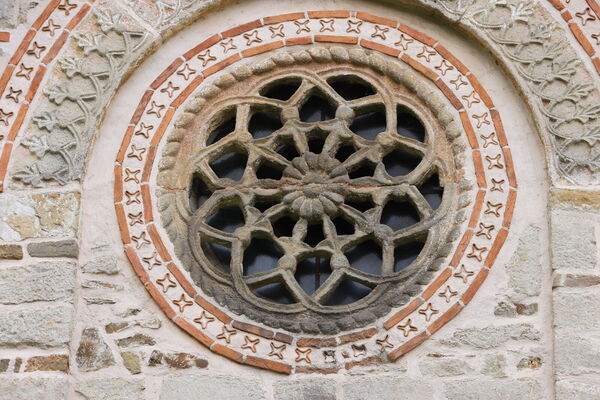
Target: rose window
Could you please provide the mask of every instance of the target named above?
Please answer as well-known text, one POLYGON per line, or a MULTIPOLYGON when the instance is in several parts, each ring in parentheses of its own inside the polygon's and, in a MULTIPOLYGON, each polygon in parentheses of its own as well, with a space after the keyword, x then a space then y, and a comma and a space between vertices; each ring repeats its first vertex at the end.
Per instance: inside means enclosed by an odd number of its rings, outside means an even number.
POLYGON ((203 107, 180 132, 181 149, 173 168, 164 168, 159 182, 166 192, 177 192, 176 218, 169 216, 170 232, 177 252, 198 285, 221 304, 271 326, 294 331, 331 333, 365 324, 405 302, 429 280, 447 252, 458 203, 454 160, 444 130, 433 112, 407 88, 368 68, 321 64, 283 67, 271 76, 251 76, 201 100, 203 107))

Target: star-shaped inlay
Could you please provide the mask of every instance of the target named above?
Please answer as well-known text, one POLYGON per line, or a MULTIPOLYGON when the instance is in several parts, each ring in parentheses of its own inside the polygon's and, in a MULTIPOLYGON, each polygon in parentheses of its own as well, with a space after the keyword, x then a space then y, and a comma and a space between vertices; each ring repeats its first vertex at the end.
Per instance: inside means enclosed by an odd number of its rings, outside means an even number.
POLYGON ((502 163, 501 162, 501 154, 497 154, 496 156, 492 157, 488 155, 484 157, 488 163, 488 169, 498 168, 499 169, 503 169, 504 167, 502 163))
POLYGON ((153 252, 151 256, 142 258, 144 262, 148 265, 148 270, 152 270, 154 267, 163 265, 159 258, 157 253, 153 252))
POLYGON ((334 19, 324 19, 319 21, 321 25, 320 33, 321 32, 325 32, 327 31, 334 32, 334 19))
POLYGON ((271 38, 282 37, 282 38, 286 36, 285 35, 283 31, 284 27, 283 23, 275 26, 270 26, 269 28, 271 32, 271 38))
POLYGON ((412 332, 418 331, 418 328, 413 325, 412 324, 412 319, 409 318, 406 322, 406 323, 402 325, 398 325, 397 328, 402 331, 403 331, 403 335, 404 337, 408 337, 411 331, 412 332))
POLYGON ((257 338, 253 339, 246 335, 244 338, 244 344, 240 347, 243 349, 248 349, 252 351, 254 353, 256 353, 256 346, 257 346, 261 340, 257 338))
POLYGON ((400 35, 400 39, 399 41, 395 43, 395 46, 401 47, 403 51, 405 51, 409 48, 408 47, 409 44, 414 42, 414 38, 413 40, 410 36, 403 34, 405 33, 401 33, 400 35))
POLYGON ((390 349, 394 347, 389 341, 389 335, 387 335, 382 339, 377 339, 376 342, 377 345, 380 346, 380 352, 384 352, 387 350, 385 349, 390 349))
POLYGON ((190 76, 196 73, 197 72, 196 70, 191 68, 187 62, 182 69, 178 71, 177 70, 177 75, 183 76, 185 80, 188 80, 190 76))
POLYGON ((34 55, 34 57, 38 59, 41 57, 41 53, 46 49, 46 46, 41 46, 36 42, 38 41, 34 41, 33 46, 32 48, 27 51, 27 54, 30 55, 34 55))
POLYGON ((132 181, 132 182, 136 183, 140 183, 139 179, 137 175, 142 171, 138 170, 132 170, 128 168, 126 168, 125 171, 126 176, 124 180, 126 182, 132 181))
POLYGON ((366 355, 367 351, 366 345, 362 344, 361 345, 353 344, 352 343, 351 347, 353 351, 354 355, 354 357, 362 357, 366 355))
POLYGON ((348 20, 348 26, 346 30, 347 33, 353 33, 351 32, 357 33, 361 33, 361 27, 363 23, 362 21, 358 21, 348 20))
POLYGON ((72 10, 77 7, 75 4, 71 4, 70 1, 71 0, 62 0, 59 6, 58 5, 58 9, 64 11, 66 16, 69 16, 71 11, 72 10))
POLYGON ((323 354, 324 362, 329 363, 335 363, 336 361, 335 354, 335 350, 325 350, 321 353, 323 354))
POLYGON ((28 80, 30 80, 30 77, 32 72, 34 68, 32 67, 28 67, 21 63, 19 67, 19 69, 16 73, 16 76, 23 77, 24 77, 28 80))
POLYGON ((449 82, 455 86, 455 90, 459 90, 461 86, 466 85, 467 85, 467 82, 462 75, 459 75, 458 77, 453 80, 449 80, 451 81, 449 82))
POLYGON ((309 348, 305 349, 295 348, 296 356, 295 361, 297 362, 304 361, 308 363, 312 363, 310 356, 311 355, 312 349, 309 348))
POLYGON ((443 59, 440 65, 435 67, 435 69, 439 70, 443 77, 444 76, 445 76, 447 72, 454 69, 454 68, 451 64, 446 61, 448 60, 443 59))
POLYGON ((467 283, 469 278, 474 275, 474 272, 467 270, 465 266, 461 264, 459 271, 453 274, 454 277, 457 278, 461 279, 465 284, 467 283))
POLYGON ((432 57, 436 55, 437 53, 434 51, 429 49, 425 46, 423 46, 422 50, 417 56, 417 58, 423 58, 426 62, 430 62, 432 57))
POLYGON ((494 225, 487 225, 483 223, 479 223, 479 229, 477 233, 476 232, 476 236, 483 236, 490 240, 492 239, 492 232, 494 231, 495 227, 494 225))
POLYGON ((18 103, 19 101, 19 96, 24 92, 20 89, 16 90, 11 86, 10 88, 9 86, 9 92, 6 96, 6 98, 12 99, 15 103, 18 103))
POLYGON ((600 47, 600 33, 596 33, 591 35, 594 40, 596 41, 596 45, 599 45, 600 47))
POLYGON ((481 128, 484 125, 490 125, 491 123, 488 119, 488 113, 486 112, 480 115, 473 115, 473 119, 474 117, 477 121, 477 128, 481 128))
POLYGON ((130 220, 129 226, 133 226, 137 224, 143 225, 144 224, 143 217, 143 213, 141 212, 135 214, 131 213, 128 214, 128 217, 130 220))
POLYGON ((424 315, 427 323, 430 321, 432 316, 439 313, 439 310, 433 308, 432 304, 430 301, 425 308, 420 310, 419 309, 419 314, 424 315))
POLYGON ((491 145, 498 145, 500 144, 496 141, 496 137, 495 132, 492 132, 491 134, 487 136, 481 135, 480 136, 484 141, 483 147, 486 148, 491 145))
POLYGON ((501 216, 500 215, 500 210, 503 206, 502 203, 492 203, 488 201, 487 204, 486 202, 487 207, 486 211, 483 213, 488 214, 492 214, 497 217, 501 216))
POLYGON ((587 7, 583 12, 579 12, 575 13, 576 17, 580 18, 582 25, 584 26, 589 22, 596 20, 596 16, 591 11, 590 7, 587 7))
POLYGON ((203 310, 199 317, 195 318, 194 322, 198 323, 203 328, 201 329, 206 329, 209 323, 215 321, 215 318, 211 316, 203 310))
POLYGON ((311 20, 306 20, 304 21, 294 21, 294 23, 297 27, 296 35, 297 34, 299 34, 303 32, 310 32, 310 28, 308 25, 310 21, 311 20))
POLYGON ((447 285, 444 291, 438 294, 439 297, 441 297, 445 298, 447 303, 448 303, 451 301, 452 297, 456 296, 459 293, 451 289, 449 285, 447 285))
POLYGON ((147 125, 141 121, 139 129, 136 132, 135 130, 135 135, 141 135, 147 139, 148 137, 149 139, 150 131, 155 127, 152 125, 147 125))
POLYGON ((128 191, 124 191, 127 198, 126 203, 126 205, 137 204, 141 204, 141 200, 140 198, 141 192, 139 191, 132 192, 128 191))
POLYGON ((51 17, 47 22, 42 28, 42 31, 46 32, 50 32, 50 36, 54 37, 55 31, 61 28, 61 25, 57 24, 56 25, 51 17))
POLYGON ((373 38, 378 37, 384 40, 388 39, 387 38, 387 32, 388 34, 390 28, 386 27, 382 27, 378 25, 375 25, 374 27, 374 31, 371 36, 373 38))
POLYGON ((151 106, 150 110, 147 111, 147 114, 154 114, 159 118, 161 118, 161 112, 165 109, 165 105, 159 104, 157 104, 154 100, 151 102, 151 106))
POLYGON ((145 148, 138 148, 137 146, 133 145, 132 144, 130 151, 127 155, 128 158, 135 158, 141 161, 143 160, 143 156, 147 149, 145 148))
POLYGON ((0 122, 1 122, 6 126, 8 126, 10 117, 12 117, 14 113, 12 112, 6 112, 2 109, 0 109, 0 122))
POLYGON ((140 249, 141 247, 145 245, 149 245, 151 243, 147 236, 147 234, 144 230, 139 236, 132 235, 131 239, 134 243, 135 241, 136 249, 140 249))
POLYGON ((480 103, 481 101, 478 94, 474 91, 473 91, 468 95, 464 95, 463 94, 462 99, 466 101, 469 108, 472 107, 473 104, 480 103))
POLYGON ((167 93, 167 94, 171 99, 173 96, 174 92, 180 89, 180 87, 174 86, 172 82, 170 80, 167 85, 167 87, 161 89, 160 92, 163 93, 167 93))
POLYGON ((225 54, 232 50, 238 49, 237 48, 233 42, 233 38, 230 38, 230 39, 222 41, 220 44, 223 48, 223 50, 225 54))
POLYGON ((479 262, 483 261, 483 256, 486 251, 487 251, 487 247, 480 247, 475 244, 472 244, 471 252, 467 254, 467 257, 471 258, 475 258, 479 262))
POLYGON ((247 42, 246 45, 249 46, 254 43, 260 43, 263 41, 262 40, 258 35, 258 30, 255 30, 250 33, 246 33, 242 36, 246 39, 247 42))
POLYGON ((493 178, 491 180, 492 184, 492 188, 489 190, 493 191, 504 192, 503 185, 505 182, 505 180, 497 180, 493 178))
POLYGON ((184 313, 183 312, 185 308, 193 305, 193 302, 186 299, 186 296, 183 292, 178 300, 173 300, 173 304, 175 304, 178 308, 180 313, 184 313))
POLYGON ((174 288, 178 285, 171 278, 170 274, 166 273, 164 277, 156 281, 157 284, 162 287, 162 289, 163 293, 167 293, 170 288, 174 288))
POLYGON ((271 350, 268 354, 268 356, 277 357, 280 359, 284 359, 283 352, 287 347, 285 344, 277 345, 275 345, 272 341, 270 344, 271 350))
POLYGON ((221 333, 219 333, 216 337, 219 339, 225 340, 228 344, 231 343, 231 337, 236 334, 238 332, 234 329, 229 329, 225 324, 222 328, 221 333))
POLYGON ((202 52, 197 55, 197 58, 202 61, 202 66, 205 67, 209 62, 218 60, 217 59, 217 58, 212 55, 210 49, 205 50, 207 51, 202 52))

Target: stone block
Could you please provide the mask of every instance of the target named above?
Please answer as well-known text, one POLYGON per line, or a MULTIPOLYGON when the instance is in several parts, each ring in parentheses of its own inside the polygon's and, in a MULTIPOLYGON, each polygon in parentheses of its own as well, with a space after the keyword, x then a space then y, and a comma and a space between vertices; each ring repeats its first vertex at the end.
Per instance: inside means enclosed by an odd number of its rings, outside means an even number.
POLYGON ((130 352, 122 352, 121 355, 124 365, 132 375, 141 374, 141 364, 140 357, 136 353, 130 352))
POLYGON ((0 303, 5 304, 15 304, 38 301, 46 301, 65 300, 72 301, 75 284, 75 262, 46 262, 27 266, 9 267, 0 270, 0 303))
POLYGON ((556 382, 556 400, 600 400, 600 375, 595 376, 581 377, 570 379, 562 379, 556 382))
POLYGON ((198 368, 206 368, 209 362, 195 354, 177 352, 179 353, 164 353, 155 349, 151 354, 147 364, 152 367, 164 365, 174 369, 188 369, 194 366, 198 368))
POLYGON ((458 376, 470 373, 474 370, 468 363, 463 360, 452 357, 437 356, 435 357, 428 357, 419 363, 419 369, 424 376, 430 376, 445 377, 458 376))
POLYGON ((505 370, 507 364, 506 357, 502 354, 488 354, 483 357, 483 361, 481 369, 481 374, 496 378, 501 378, 507 376, 505 370))
POLYGON ((84 273, 101 274, 113 275, 119 273, 119 268, 117 264, 117 259, 112 256, 102 256, 94 259, 85 264, 82 269, 84 273))
POLYGON ((65 354, 58 354, 60 355, 40 356, 32 357, 28 359, 25 369, 25 372, 42 371, 56 371, 68 373, 69 371, 69 356, 65 354))
POLYGON ((117 346, 122 347, 147 346, 151 346, 156 344, 155 340, 151 337, 144 334, 138 333, 134 335, 124 338, 117 340, 117 346))
POLYGON ((595 237, 594 226, 589 222, 593 219, 583 212, 556 210, 551 211, 551 245, 553 268, 558 271, 575 269, 590 270, 596 267, 597 246, 595 237))
POLYGON ((242 399, 247 400, 265 400, 266 396, 263 382, 257 379, 246 378, 238 376, 217 376, 195 375, 172 375, 164 378, 160 397, 161 400, 238 400, 242 399))
POLYGON ((516 294, 520 294, 528 296, 536 296, 540 293, 542 273, 541 253, 541 249, 539 237, 540 230, 536 227, 531 226, 520 236, 518 247, 505 267, 509 282, 509 286, 516 294))
POLYGON ((5 400, 30 400, 34 399, 55 400, 63 400, 67 398, 69 384, 66 377, 38 378, 27 377, 27 378, 3 378, 0 378, 0 399, 5 400))
POLYGON ((31 345, 43 347, 50 347, 63 345, 69 343, 73 320, 73 308, 69 306, 46 306, 39 308, 6 312, 0 313, 0 345, 8 346, 23 345, 31 345))
POLYGON ((329 379, 316 378, 314 379, 285 380, 276 382, 274 385, 274 398, 280 400, 336 400, 336 384, 335 380, 329 379))
POLYGON ((589 335, 582 334, 582 336, 577 336, 565 334, 557 331, 555 335, 555 345, 554 349, 555 353, 554 366, 555 372, 557 376, 579 375, 589 373, 597 373, 600 369, 600 340, 594 338, 589 335))
POLYGON ((543 395, 540 383, 536 380, 530 379, 517 380, 505 379, 492 380, 486 379, 475 379, 471 380, 458 380, 448 381, 444 383, 445 395, 444 400, 497 400, 520 399, 534 400, 543 399, 543 395))
POLYGON ((77 366, 84 371, 95 371, 114 365, 115 361, 111 351, 107 344, 101 338, 98 330, 94 328, 88 328, 83 330, 80 342, 76 355, 77 366))
POLYGON ((554 324, 557 328, 576 329, 600 329, 600 291, 592 289, 555 289, 553 292, 553 298, 554 324))
POLYGON ((23 257, 23 250, 20 245, 12 244, 5 245, 0 245, 0 260, 21 260, 23 257))
POLYGON ((27 249, 28 252, 31 257, 36 257, 40 258, 47 257, 58 257, 77 258, 79 253, 79 248, 76 240, 69 239, 69 240, 42 242, 32 243, 28 244, 27 249))
POLYGON ((531 324, 510 324, 512 325, 490 326, 479 328, 468 328, 458 329, 448 338, 442 339, 441 342, 447 345, 456 347, 461 346, 469 346, 482 349, 488 349, 495 348, 511 340, 518 341, 539 341, 541 337, 540 332, 531 324))
POLYGON ((144 400, 144 387, 139 380, 131 381, 119 378, 101 378, 76 383, 75 391, 80 394, 87 400, 144 400))
POLYGON ((342 384, 343 400, 363 400, 367 399, 388 400, 429 400, 433 399, 433 388, 430 380, 417 380, 405 377, 391 376, 371 376, 369 377, 359 377, 350 379, 342 384))

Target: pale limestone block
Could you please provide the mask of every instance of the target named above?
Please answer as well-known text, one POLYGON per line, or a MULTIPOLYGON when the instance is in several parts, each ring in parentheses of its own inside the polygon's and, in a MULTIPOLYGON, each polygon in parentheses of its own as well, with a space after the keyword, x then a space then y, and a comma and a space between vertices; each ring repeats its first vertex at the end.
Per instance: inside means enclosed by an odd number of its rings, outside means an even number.
POLYGON ((47 262, 26 266, 9 267, 0 270, 0 303, 5 304, 15 304, 38 301, 46 301, 65 300, 72 301, 75 284, 75 262, 47 262))
POLYGON ((31 345, 43 347, 53 347, 69 343, 73 321, 73 306, 45 306, 40 308, 6 312, 0 313, 0 345, 12 346, 19 345, 31 345))

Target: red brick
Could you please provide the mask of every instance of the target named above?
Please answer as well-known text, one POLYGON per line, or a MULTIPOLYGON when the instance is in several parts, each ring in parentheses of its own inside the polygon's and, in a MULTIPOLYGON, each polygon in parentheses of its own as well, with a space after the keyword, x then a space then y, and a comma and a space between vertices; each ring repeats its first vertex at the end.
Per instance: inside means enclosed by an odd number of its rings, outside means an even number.
POLYGON ((484 167, 483 166, 481 155, 479 150, 473 150, 472 155, 474 163, 475 172, 478 184, 478 187, 483 189, 487 188, 487 186, 484 167))
POLYGON ((400 58, 402 60, 413 68, 420 72, 424 75, 429 79, 434 82, 438 79, 438 75, 432 70, 426 67, 406 54, 402 54, 400 58))
POLYGON ((280 332, 276 332, 274 338, 277 342, 278 341, 288 344, 291 344, 293 341, 293 337, 287 334, 282 333, 280 332))
POLYGON ((228 347, 218 343, 214 343, 210 348, 210 350, 214 352, 232 360, 238 363, 242 363, 243 358, 242 354, 228 347))
POLYGON ((154 223, 147 226, 148 232, 153 242, 154 246, 157 250, 159 254, 164 261, 171 261, 171 257, 158 232, 154 223))
POLYGON ((487 92, 483 87, 477 78, 472 74, 468 74, 467 77, 471 84, 486 106, 486 107, 490 108, 494 108, 494 104, 491 98, 487 92))
POLYGON ((588 40, 578 24, 574 22, 570 22, 568 25, 573 34, 584 50, 590 57, 596 54, 594 47, 588 40))
POLYGON ((46 7, 32 25, 32 28, 38 30, 41 28, 44 23, 48 18, 54 11, 59 4, 61 0, 51 0, 46 7))
POLYGON ((564 8, 565 7, 560 0, 548 0, 558 11, 562 11, 564 8))
POLYGON ((253 366, 269 370, 280 373, 287 374, 291 374, 292 370, 291 365, 279 362, 261 358, 256 357, 248 355, 243 363, 253 366))
POLYGON ((272 339, 274 336, 274 332, 270 330, 254 325, 246 323, 239 321, 233 321, 232 324, 233 327, 239 330, 269 339, 272 339))
POLYGON ((465 111, 461 111, 460 116, 463 127, 467 135, 467 138, 472 149, 476 149, 480 147, 479 146, 472 124, 468 115, 465 111))
POLYGON ((179 67, 183 63, 183 59, 178 58, 172 62, 152 83, 150 87, 155 90, 163 84, 179 67))
POLYGON ((123 197, 123 191, 122 170, 122 166, 118 164, 114 166, 114 183, 115 181, 114 190, 114 202, 117 203, 121 202, 123 197))
POLYGON ((357 366, 363 366, 378 365, 383 363, 383 362, 380 357, 373 356, 372 357, 368 357, 363 359, 359 361, 352 361, 345 364, 345 370, 349 370, 357 366))
POLYGON ((473 211, 468 225, 471 229, 475 228, 480 217, 482 207, 486 192, 483 190, 479 190, 477 194, 473 208, 473 211))
POLYGON ((12 65, 8 65, 5 69, 0 79, 0 93, 3 93, 11 77, 15 67, 12 65))
POLYGON ((286 39, 286 46, 303 45, 312 44, 313 40, 311 36, 304 36, 302 37, 286 39))
POLYGON ((406 25, 402 24, 401 23, 398 29, 403 32, 409 35, 419 41, 433 47, 437 41, 421 32, 414 29, 406 25))
POLYGON ((503 220, 503 226, 507 228, 507 230, 510 226, 512 219, 514 211, 514 208, 516 203, 517 191, 513 189, 511 189, 508 196, 505 212, 503 220))
POLYGON ((462 307, 458 302, 450 307, 443 315, 438 318, 427 328, 430 333, 433 334, 443 327, 447 323, 457 315, 461 311, 462 307))
POLYGON ((438 43, 435 47, 435 50, 443 57, 456 67, 458 71, 465 75, 469 72, 469 69, 444 46, 438 43))
POLYGON ((171 307, 169 303, 158 288, 153 284, 153 283, 149 282, 144 285, 156 303, 169 319, 173 319, 176 315, 175 311, 171 307))
POLYGON ((13 145, 12 143, 5 143, 4 146, 1 158, 0 159, 0 177, 3 181, 6 175, 8 165, 12 151, 13 145))
POLYGON ((203 81, 205 79, 201 76, 196 76, 190 83, 179 95, 171 104, 170 106, 176 108, 180 106, 203 81))
POLYGON ((144 94, 141 99, 135 112, 130 121, 130 125, 137 125, 140 119, 143 114, 145 109, 151 98, 154 92, 153 90, 149 89, 144 93, 144 94))
POLYGON ((309 18, 346 18, 350 17, 350 11, 346 10, 325 10, 321 11, 309 11, 308 14, 309 18))
POLYGON ((517 186, 516 176, 515 173, 514 164, 511 151, 508 147, 506 147, 502 148, 505 160, 506 167, 505 165, 509 181, 510 186, 516 188, 517 186))
POLYGON ((266 44, 254 47, 243 51, 242 54, 243 57, 249 57, 264 53, 270 51, 281 48, 285 45, 283 41, 275 41, 277 42, 273 42, 266 44))
POLYGON ((358 42, 358 38, 356 37, 350 36, 328 35, 315 35, 315 42, 341 43, 350 44, 357 44, 358 42))
POLYGON ((151 200, 150 188, 148 184, 143 184, 141 187, 141 193, 143 205, 144 215, 145 218, 143 222, 148 223, 153 222, 153 212, 151 200))
POLYGON ((561 13, 562 18, 567 22, 568 22, 572 20, 572 16, 570 12, 567 10, 566 10, 561 13))
POLYGON ((145 183, 149 182, 153 164, 155 159, 157 148, 155 145, 151 145, 148 151, 147 159, 146 159, 142 174, 142 178, 141 183, 145 183))
POLYGON ((463 105, 459 98, 455 95, 453 91, 446 85, 444 81, 440 78, 435 81, 436 86, 441 90, 448 99, 452 105, 457 109, 455 110, 459 110, 463 109, 463 105))
POLYGON ((0 32, 0 42, 9 42, 10 40, 10 32, 0 32))
POLYGON ((493 123, 496 130, 496 136, 498 139, 500 146, 503 147, 507 146, 508 144, 507 140, 502 121, 501 120, 499 112, 495 109, 491 109, 493 110, 490 110, 493 123))
POLYGON ((182 329, 195 338, 201 343, 205 346, 210 348, 214 341, 214 340, 209 337, 202 332, 185 319, 179 316, 177 316, 173 321, 182 329))
POLYGON ((377 334, 377 329, 373 328, 372 328, 357 332, 344 335, 343 335, 339 338, 342 345, 347 343, 354 342, 367 339, 372 337, 377 334))
POLYGON ((462 238, 450 263, 451 267, 455 267, 457 266, 465 251, 473 235, 473 231, 471 230, 467 230, 469 231, 466 231, 462 238))
POLYGON ((592 59, 592 61, 596 70, 599 75, 600 73, 600 58, 598 57, 596 57, 592 59))
POLYGON ((471 301, 475 294, 483 283, 489 274, 489 270, 483 267, 479 272, 467 290, 465 291, 460 300, 466 305, 471 301))
POLYGON ((427 332, 423 332, 418 335, 414 337, 388 354, 389 361, 395 361, 405 354, 419 345, 425 341, 428 337, 427 332))
POLYGON ((125 247, 125 254, 135 271, 137 275, 143 284, 150 283, 150 278, 147 272, 142 265, 140 260, 135 250, 131 247, 125 247))
POLYGON ((496 258, 506 239, 508 232, 504 227, 499 232, 484 262, 484 266, 491 267, 494 263, 496 258))
POLYGON ((14 65, 18 64, 21 59, 23 55, 27 50, 31 42, 37 31, 30 29, 25 36, 23 40, 9 61, 9 64, 14 65))
POLYGON ((130 243, 130 233, 128 227, 127 220, 125 215, 124 208, 123 204, 115 204, 117 220, 118 221, 121 238, 122 242, 126 244, 130 243))
POLYGON ((262 26, 262 22, 258 19, 253 21, 246 23, 225 31, 221 34, 223 38, 228 38, 233 37, 250 30, 258 28, 262 26))
POLYGON ((88 4, 84 4, 80 10, 78 12, 69 22, 65 27, 65 29, 71 31, 78 25, 88 12, 90 10, 91 6, 88 4))
POLYGON ((167 266, 168 269, 182 287, 186 294, 195 299, 198 293, 194 287, 188 280, 178 267, 174 263, 169 263, 167 266))
POLYGON ((380 52, 384 54, 389 55, 393 57, 397 57, 399 56, 401 52, 397 49, 381 44, 367 40, 363 39, 360 41, 360 45, 363 47, 380 52))
POLYGON ((69 36, 69 32, 63 31, 58 38, 57 38, 47 54, 45 56, 42 61, 43 64, 47 65, 51 63, 54 59, 66 41, 69 36))
POLYGON ((213 315, 218 319, 225 324, 229 324, 233 319, 212 304, 199 295, 195 297, 196 303, 213 315))
POLYGON ((587 3, 596 15, 596 16, 600 17, 600 5, 594 0, 586 0, 587 3))
POLYGON ((396 313, 391 317, 384 323, 384 328, 388 330, 392 328, 404 319, 413 312, 420 306, 423 304, 423 300, 420 298, 415 298, 406 306, 396 313))
POLYGON ((135 130, 135 126, 129 126, 126 131, 125 135, 123 137, 119 151, 117 155, 116 161, 122 164, 129 146, 130 142, 135 130))
POLYGON ((221 39, 220 35, 216 34, 209 38, 199 44, 182 55, 187 60, 189 60, 196 55, 201 52, 218 43, 221 39))
POLYGON ((22 104, 20 107, 15 119, 10 129, 7 140, 10 141, 14 141, 16 138, 26 116, 29 108, 29 104, 22 104))
POLYGON ((222 61, 204 70, 202 73, 205 78, 214 74, 220 71, 230 65, 240 60, 242 56, 238 53, 234 55, 233 55, 222 61))
POLYGON ((363 12, 357 12, 356 17, 356 18, 369 22, 376 24, 384 25, 389 26, 395 28, 399 25, 398 24, 395 20, 377 16, 369 13, 363 12))
POLYGON ((421 296, 424 301, 429 300, 438 289, 449 279, 452 274, 452 269, 448 268, 445 268, 429 286, 424 291, 421 296))
POLYGON ((297 12, 295 13, 291 13, 268 17, 263 18, 263 21, 265 25, 272 24, 279 24, 277 23, 292 21, 305 18, 305 13, 301 12, 297 12))
POLYGON ((25 98, 26 101, 31 102, 31 101, 37 92, 38 89, 44 76, 46 71, 46 67, 44 65, 40 65, 38 70, 36 72, 34 77, 31 82, 31 84, 25 98))

